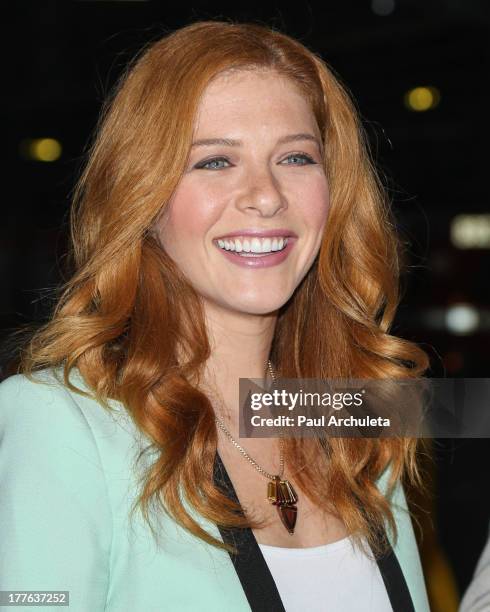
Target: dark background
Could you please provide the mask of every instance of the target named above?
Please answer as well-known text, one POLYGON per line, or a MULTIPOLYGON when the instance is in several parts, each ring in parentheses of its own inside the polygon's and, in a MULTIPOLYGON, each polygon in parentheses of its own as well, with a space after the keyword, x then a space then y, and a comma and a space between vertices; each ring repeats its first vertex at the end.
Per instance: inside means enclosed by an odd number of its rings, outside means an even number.
MULTIPOLYGON (((248 2, 220 3, 136 1, 42 1, 18 4, 10 22, 4 22, 3 93, 3 131, 7 141, 0 236, 0 272, 3 284, 0 299, 0 339, 4 341, 10 332, 22 324, 41 320, 48 313, 63 269, 70 193, 85 158, 84 150, 94 129, 101 103, 127 62, 145 43, 192 21, 210 19, 252 21, 268 24, 297 38, 314 51, 320 53, 352 93, 368 133, 374 155, 392 199, 400 230, 409 244, 403 301, 392 332, 421 344, 431 355, 433 376, 487 377, 490 328, 489 284, 490 238, 478 248, 457 248, 451 241, 451 222, 457 214, 488 214, 487 94, 490 13, 486 0, 347 0, 301 3, 263 2, 257 6, 248 2), (62 156, 51 164, 26 157, 25 139, 53 137, 62 142, 62 156), (440 91, 439 105, 422 113, 409 110, 404 102, 406 92, 417 86, 434 86, 440 91), (459 331, 447 325, 447 314, 460 303, 477 319, 472 328, 459 331)), ((441 547, 451 565, 459 591, 467 586, 487 534, 490 513, 487 499, 489 443, 483 440, 438 440, 435 446, 435 484, 432 517, 441 547)))

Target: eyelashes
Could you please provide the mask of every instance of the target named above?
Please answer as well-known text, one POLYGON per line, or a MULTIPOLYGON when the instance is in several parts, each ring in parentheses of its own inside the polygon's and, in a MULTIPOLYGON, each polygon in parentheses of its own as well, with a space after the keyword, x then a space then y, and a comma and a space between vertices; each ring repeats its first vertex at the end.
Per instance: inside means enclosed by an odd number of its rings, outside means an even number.
MULTIPOLYGON (((221 156, 217 156, 200 162, 193 167, 196 169, 202 169, 217 170, 224 169, 231 166, 211 167, 206 167, 212 164, 220 162, 225 162, 230 164, 229 160, 225 157, 221 156)), ((293 158, 299 158, 304 160, 308 163, 294 164, 284 164, 286 165, 299 166, 303 166, 311 164, 318 164, 310 155, 303 153, 293 153, 284 158, 287 160, 293 158)))
POLYGON ((216 157, 203 161, 199 163, 194 166, 196 169, 206 169, 217 170, 222 168, 215 168, 217 167, 211 168, 206 168, 211 164, 216 163, 221 161, 229 163, 229 161, 224 157, 216 157))
MULTIPOLYGON (((309 155, 308 154, 300 153, 294 153, 289 155, 284 159, 288 159, 296 157, 297 158, 301 158, 305 159, 308 163, 309 164, 298 164, 301 165, 316 164, 315 160, 309 155)), ((297 164, 287 164, 290 165, 299 165, 297 164)))

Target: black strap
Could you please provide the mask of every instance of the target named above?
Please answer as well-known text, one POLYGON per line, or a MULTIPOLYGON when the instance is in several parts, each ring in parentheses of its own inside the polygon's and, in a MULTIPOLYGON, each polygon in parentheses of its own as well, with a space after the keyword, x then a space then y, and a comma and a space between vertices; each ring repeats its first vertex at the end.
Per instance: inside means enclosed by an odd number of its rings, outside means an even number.
MULTIPOLYGON (((229 553, 248 601, 253 612, 286 612, 272 575, 259 547, 252 530, 248 528, 242 529, 226 529, 217 525, 224 542, 236 547, 238 554, 229 553)), ((239 503, 236 492, 227 472, 218 453, 216 453, 214 468, 214 482, 231 499, 239 503)))
POLYGON ((384 555, 376 560, 387 591, 394 612, 415 612, 414 606, 411 597, 406 581, 396 556, 390 544, 384 555))
MULTIPOLYGON (((250 528, 238 529, 226 529, 218 525, 223 541, 236 547, 238 554, 229 553, 234 566, 251 608, 252 612, 286 612, 281 598, 271 573, 253 533, 250 528)), ((412 600, 402 570, 391 546, 388 541, 388 551, 381 557, 376 560, 387 591, 388 596, 394 612, 415 612, 412 600)), ((214 482, 229 498, 239 503, 236 492, 220 456, 216 453, 214 468, 214 482)))

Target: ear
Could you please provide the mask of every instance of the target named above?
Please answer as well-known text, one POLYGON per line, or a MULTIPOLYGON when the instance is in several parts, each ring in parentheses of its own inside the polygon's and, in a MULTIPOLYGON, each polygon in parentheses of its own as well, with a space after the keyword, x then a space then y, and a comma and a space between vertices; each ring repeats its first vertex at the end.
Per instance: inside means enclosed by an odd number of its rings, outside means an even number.
POLYGON ((161 241, 160 239, 161 233, 165 226, 167 221, 168 215, 166 210, 167 206, 163 205, 156 218, 148 229, 146 233, 157 241, 161 246, 161 241))
POLYGON ((163 249, 163 247, 160 236, 157 230, 153 227, 152 227, 147 230, 145 234, 145 238, 148 242, 153 243, 159 247, 161 249, 163 249))

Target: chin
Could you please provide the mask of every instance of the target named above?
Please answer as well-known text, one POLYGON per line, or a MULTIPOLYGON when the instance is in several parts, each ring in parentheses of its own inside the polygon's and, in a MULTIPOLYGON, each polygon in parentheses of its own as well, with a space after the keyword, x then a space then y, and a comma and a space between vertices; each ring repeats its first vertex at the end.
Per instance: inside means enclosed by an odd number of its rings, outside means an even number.
POLYGON ((256 315, 258 316, 261 315, 276 314, 280 306, 257 305, 255 306, 249 306, 236 309, 243 314, 256 315))
POLYGON ((207 291, 201 293, 207 303, 223 311, 245 314, 264 315, 274 313, 287 303, 294 291, 290 286, 288 282, 281 287, 276 287, 275 291, 271 286, 263 288, 254 284, 253 287, 236 284, 233 289, 228 288, 220 294, 217 291, 212 293, 207 291))
POLYGON ((231 300, 227 302, 227 308, 246 314, 264 315, 274 313, 280 309, 288 300, 289 296, 280 297, 278 296, 270 296, 269 300, 267 297, 262 295, 263 296, 255 296, 249 299, 245 299, 243 295, 241 300, 231 300))

